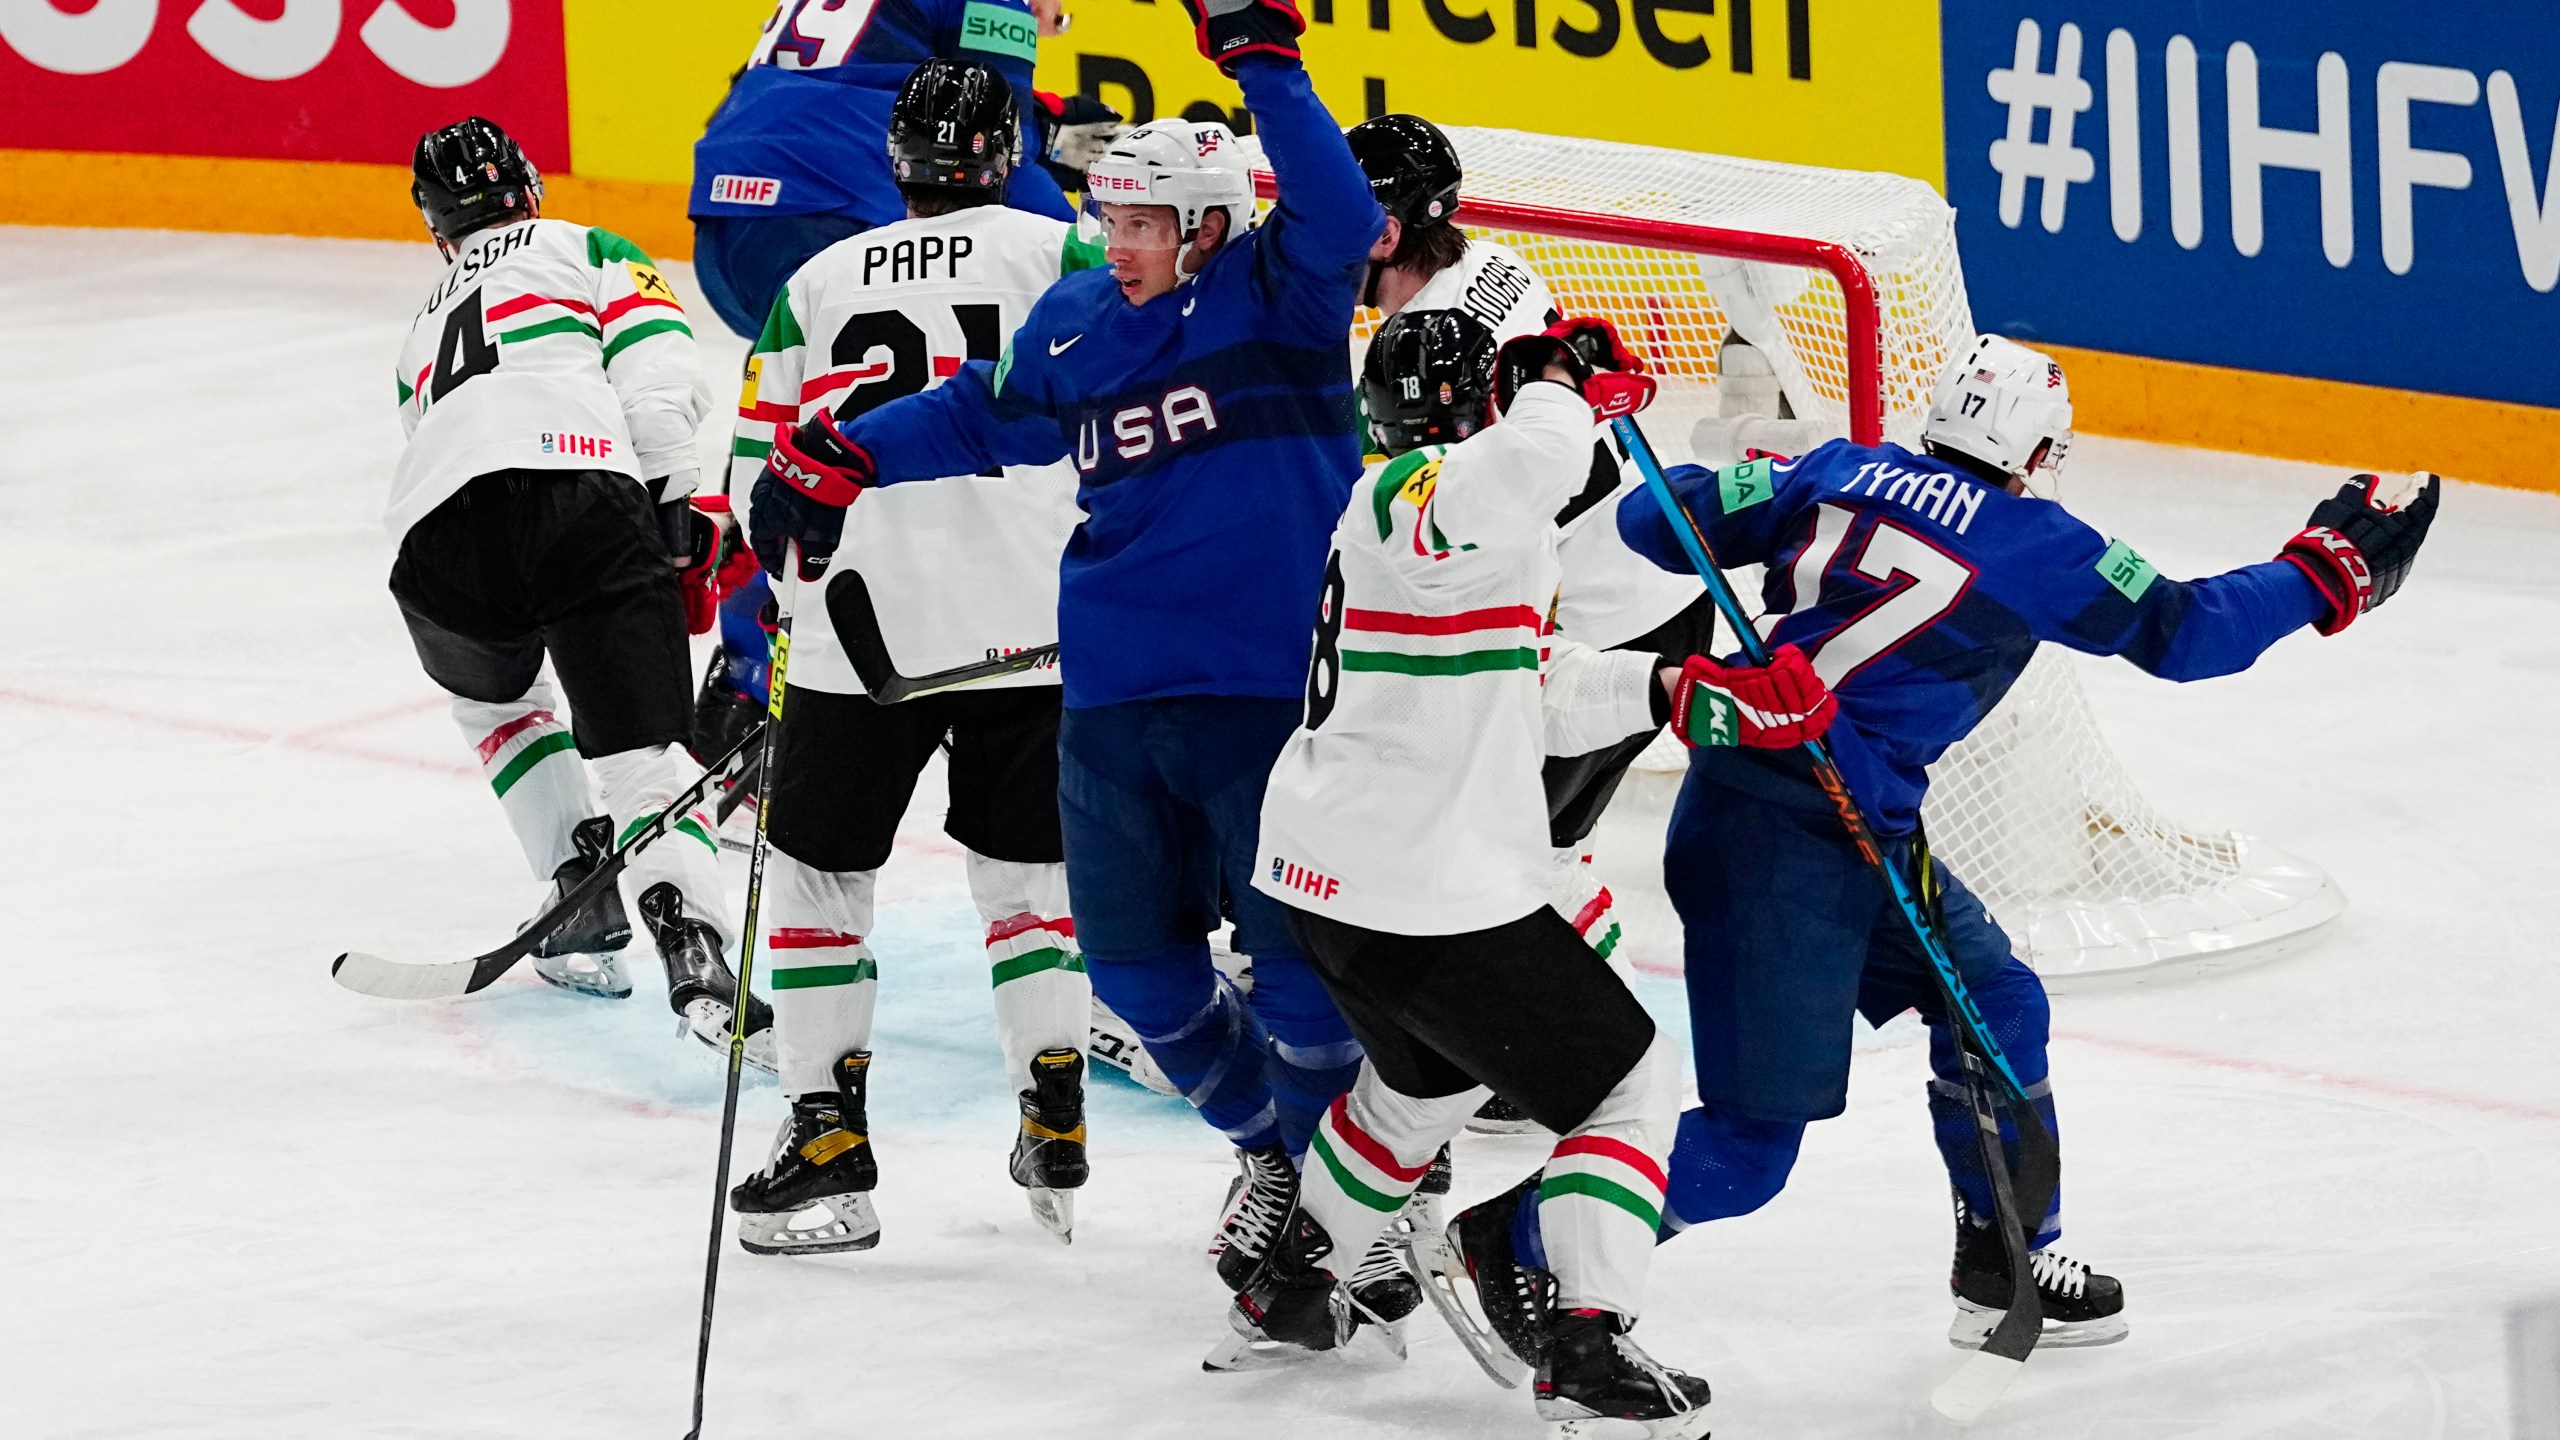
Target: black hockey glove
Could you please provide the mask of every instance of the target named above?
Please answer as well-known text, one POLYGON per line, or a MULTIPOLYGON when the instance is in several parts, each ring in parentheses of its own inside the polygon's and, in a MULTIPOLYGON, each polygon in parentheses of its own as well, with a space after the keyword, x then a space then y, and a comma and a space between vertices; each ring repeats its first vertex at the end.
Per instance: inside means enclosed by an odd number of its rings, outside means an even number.
POLYGON ((1542 377, 1549 364, 1560 365, 1575 376, 1575 387, 1591 405, 1596 419, 1605 421, 1644 410, 1655 395, 1655 382, 1645 373, 1642 361, 1625 347, 1610 321, 1594 316, 1562 319, 1537 336, 1520 336, 1506 343, 1497 357, 1496 394, 1498 407, 1506 413, 1519 388, 1542 377))
POLYGON ((1046 137, 1043 147, 1043 163, 1081 176, 1126 130, 1122 114, 1098 99, 1087 95, 1065 96, 1035 91, 1046 137))
POLYGON ((1518 336, 1504 343, 1496 355, 1495 396, 1497 412, 1506 414, 1519 391, 1530 383, 1544 379, 1549 366, 1559 366, 1571 375, 1574 388, 1579 392, 1593 375, 1590 365, 1577 353, 1551 332, 1518 336))
POLYGON ((2441 485, 2437 476, 2419 471, 2414 495, 2383 496, 2383 482, 2371 473, 2356 476, 2313 510, 2309 526, 2285 545, 2277 558, 2297 566, 2320 591, 2330 611, 2316 626, 2322 635, 2334 635, 2391 597, 2401 585, 2431 525, 2438 506, 2441 485))
POLYGON ((1232 77, 1234 62, 1249 55, 1261 54, 1294 61, 1300 59, 1298 39, 1305 27, 1304 19, 1290 0, 1183 0, 1195 23, 1195 39, 1201 53, 1232 77))

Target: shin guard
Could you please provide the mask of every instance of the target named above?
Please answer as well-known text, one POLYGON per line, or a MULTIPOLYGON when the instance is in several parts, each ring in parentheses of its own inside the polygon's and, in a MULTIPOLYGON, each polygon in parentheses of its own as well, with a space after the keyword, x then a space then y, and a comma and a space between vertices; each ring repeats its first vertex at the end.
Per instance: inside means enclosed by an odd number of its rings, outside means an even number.
POLYGON ((453 696, 450 709, 467 742, 474 747, 483 776, 498 798, 536 879, 547 880, 576 853, 572 836, 575 825, 596 812, 585 765, 579 757, 571 731, 555 717, 557 701, 550 685, 539 679, 516 701, 489 703, 453 696))
POLYGON ((984 923, 997 1026, 1010 1086, 1025 1086, 1033 1059, 1046 1050, 1085 1050, 1089 1031, 1091 988, 1070 915, 1063 865, 1000 861, 970 851, 966 864, 971 893, 984 923))
MULTIPOLYGON (((715 825, 706 805, 678 818, 666 834, 632 858, 622 879, 626 894, 634 899, 658 883, 673 883, 683 896, 688 916, 706 922, 719 933, 723 948, 734 949, 738 927, 728 910, 718 870, 715 825)), ((613 821, 617 846, 666 809, 702 772, 678 745, 647 746, 591 760, 604 808, 613 821)))
POLYGON ((1550 1156, 1539 1192, 1539 1215, 1546 1254, 1557 1281, 1556 1305, 1561 1309, 1595 1308, 1633 1319, 1641 1313, 1644 1280, 1660 1224, 1666 1181, 1662 1164, 1674 1140, 1682 1069, 1674 1046, 1658 1031, 1644 1055, 1580 1124, 1561 1138, 1550 1156))
POLYGON ((872 926, 876 872, 819 872, 775 848, 767 855, 767 891, 762 904, 764 971, 772 991, 779 1076, 786 1097, 833 1091, 837 1058, 851 1052, 870 1052, 877 988, 877 966, 865 939, 872 926))
POLYGON ((1346 1276, 1408 1201, 1443 1146, 1454 1137, 1489 1092, 1479 1088, 1429 1100, 1405 1095, 1386 1086, 1373 1067, 1362 1065, 1351 1091, 1334 1099, 1313 1132, 1301 1182, 1300 1203, 1332 1236, 1340 1275, 1346 1276))

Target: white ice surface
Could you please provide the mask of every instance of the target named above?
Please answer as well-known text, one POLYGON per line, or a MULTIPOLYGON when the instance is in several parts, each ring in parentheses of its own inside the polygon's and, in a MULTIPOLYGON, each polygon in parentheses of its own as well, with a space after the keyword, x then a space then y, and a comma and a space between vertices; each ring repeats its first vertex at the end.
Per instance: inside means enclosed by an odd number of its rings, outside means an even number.
MULTIPOLYGON (((424 245, 59 230, 0 231, 0 756, 20 805, 0 870, 14 1012, 0 1055, 0 1436, 676 1436, 684 1432, 720 1087, 716 1057, 677 1041, 644 948, 640 993, 622 1005, 567 998, 517 974, 479 998, 413 1006, 361 1000, 328 982, 328 956, 352 945, 443 958, 504 936, 538 896, 383 591, 391 552, 375 521, 398 442, 390 359, 438 264, 424 245)), ((2044 1354, 1976 1434, 1997 1437, 2491 1436, 2506 1433, 2501 1307, 2560 1284, 2560 1042, 2553 1041, 2552 716, 2560 706, 2560 500, 2457 485, 2408 591, 2341 639, 2289 638, 2249 675, 2181 688, 2094 663, 2087 676, 2110 737, 2156 802, 2192 822, 2254 831, 2327 866, 2352 906, 2310 952, 2210 980, 2064 998, 2054 1059, 2069 1149, 2069 1249, 2126 1279, 2133 1338, 2110 1349, 2044 1354)), ((1093 1104, 1095 1170, 1072 1249, 1042 1237, 1001 1168, 1011 1124, 970 914, 929 781, 884 884, 875 1126, 886 1242, 873 1254, 797 1263, 725 1253, 710 1436, 1531 1435, 1527 1399, 1488 1387, 1425 1312, 1404 1368, 1207 1377, 1196 1364, 1224 1323, 1198 1248, 1230 1167, 1221 1146, 1180 1107, 1106 1080, 1093 1104)), ((1846 1116, 1812 1127, 1791 1188, 1761 1214, 1698 1231, 1659 1252, 1644 1343, 1714 1382, 1721 1437, 1860 1437, 1952 1434, 1923 1398, 1947 1374, 1946 1203, 1919 1102, 1924 1058, 1907 1021, 1863 1043, 1846 1116)), ((2065 499, 2176 575, 2265 557, 2336 478, 2315 468, 2092 439, 2076 447, 2065 499)), ((1459 1149, 1462 1200, 1523 1174, 1537 1145, 1468 1139, 1459 1149)), ((738 1162, 756 1164, 782 1107, 769 1083, 746 1094, 738 1162)), ((1612 821, 1613 871, 1641 877, 1642 814, 1612 821)), ((708 344, 721 394, 743 346, 722 334, 708 344)), ((1644 998, 1677 1027, 1678 982, 1654 976, 1644 998)), ((1677 952, 1659 926, 1635 940, 1654 968, 1677 952)))

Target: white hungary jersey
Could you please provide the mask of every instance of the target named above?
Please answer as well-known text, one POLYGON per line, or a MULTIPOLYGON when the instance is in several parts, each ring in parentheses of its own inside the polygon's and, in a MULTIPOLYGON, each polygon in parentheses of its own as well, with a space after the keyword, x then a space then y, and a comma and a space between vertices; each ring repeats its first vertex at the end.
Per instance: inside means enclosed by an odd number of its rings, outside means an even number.
POLYGON ((712 404, 681 304, 648 255, 610 231, 539 218, 479 232, 467 238, 414 321, 398 359, 397 392, 408 443, 395 472, 384 523, 394 539, 475 477, 506 469, 601 470, 648 481, 687 477, 656 501, 689 495, 696 473, 695 431, 712 404))
MULTIPOLYGON (((1101 265, 1101 252, 1064 222, 992 204, 883 226, 840 241, 807 262, 789 281, 747 363, 728 488, 739 503, 750 494, 778 426, 794 426, 826 408, 841 422, 899 397, 934 388, 972 360, 996 361, 1036 300, 1063 274, 1101 265)), ((840 546, 822 580, 794 586, 790 684, 837 693, 865 692, 855 660, 914 678, 1056 643, 1059 563, 1070 534, 1082 518, 1072 466, 1065 461, 872 489, 847 510, 840 546)), ((978 683, 987 688, 1058 683, 1052 665, 978 683)))
POLYGON ((1652 727, 1653 657, 1593 650, 1547 633, 1558 576, 1554 514, 1589 474, 1591 411, 1567 386, 1527 385, 1504 420, 1453 447, 1430 447, 1401 456, 1363 478, 1337 528, 1317 624, 1305 721, 1286 744, 1266 786, 1255 887, 1289 904, 1373 930, 1415 935, 1460 933, 1514 921, 1549 903, 1553 862, 1541 769, 1547 754, 1585 754, 1652 727))
MULTIPOLYGON (((1702 579, 1663 570, 1627 548, 1614 526, 1616 505, 1641 481, 1630 466, 1620 466, 1613 490, 1588 483, 1576 486, 1563 507, 1559 556, 1563 574, 1556 613, 1557 628, 1566 636, 1599 649, 1614 646, 1643 635, 1681 611, 1705 592, 1702 579)), ((1544 280, 1511 250, 1495 242, 1472 238, 1459 261, 1431 277, 1408 304, 1407 310, 1450 309, 1463 310, 1488 325, 1498 342, 1541 331, 1562 317, 1544 280)), ((1603 440, 1617 460, 1614 443, 1603 440)))

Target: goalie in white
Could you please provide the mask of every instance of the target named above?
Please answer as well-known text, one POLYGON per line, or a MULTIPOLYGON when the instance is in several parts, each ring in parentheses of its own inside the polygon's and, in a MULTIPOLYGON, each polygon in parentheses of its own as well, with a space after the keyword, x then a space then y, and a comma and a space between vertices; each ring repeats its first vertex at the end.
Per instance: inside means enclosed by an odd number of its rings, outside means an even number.
MULTIPOLYGON (((949 835, 961 844, 985 936, 999 1036, 1022 1113, 1010 1170, 1045 1227, 1068 1239, 1074 1190, 1086 1180, 1082 1079, 1090 990, 1069 912, 1058 824, 1056 622, 1058 558, 1079 518, 1072 472, 1061 462, 884 490, 859 509, 828 510, 792 559, 777 540, 758 557, 791 599, 786 691, 765 828, 772 851, 764 918, 783 1090, 795 1098, 772 1163, 732 1191, 749 1251, 805 1253, 870 1248, 880 1234, 868 1197, 878 1178, 865 1105, 878 970, 871 944, 877 879, 922 768, 938 749, 949 752, 949 835)), ((1070 224, 1001 205, 1020 124, 1010 90, 995 72, 970 63, 931 59, 910 75, 893 109, 887 140, 909 218, 835 243, 788 281, 746 367, 732 479, 743 490, 762 469, 775 432, 827 412, 844 419, 937 384, 970 359, 995 359, 1032 304, 1062 274, 1101 263, 1070 224)))

